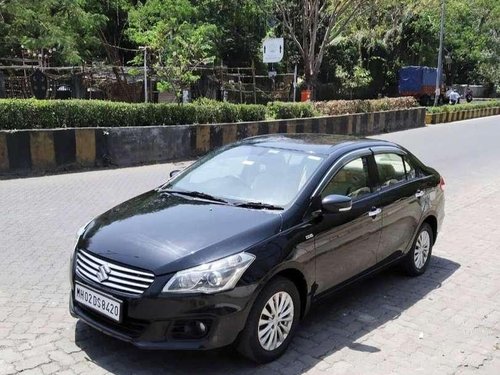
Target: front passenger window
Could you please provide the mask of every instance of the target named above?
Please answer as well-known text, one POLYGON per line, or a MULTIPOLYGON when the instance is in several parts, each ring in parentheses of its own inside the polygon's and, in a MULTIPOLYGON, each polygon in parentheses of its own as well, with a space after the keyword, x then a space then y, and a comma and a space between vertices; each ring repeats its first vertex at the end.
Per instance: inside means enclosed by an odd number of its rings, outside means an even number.
POLYGON ((321 195, 322 198, 332 194, 348 196, 354 201, 367 194, 371 194, 367 163, 365 158, 358 158, 348 163, 340 170, 337 173, 328 184, 323 191, 321 195))

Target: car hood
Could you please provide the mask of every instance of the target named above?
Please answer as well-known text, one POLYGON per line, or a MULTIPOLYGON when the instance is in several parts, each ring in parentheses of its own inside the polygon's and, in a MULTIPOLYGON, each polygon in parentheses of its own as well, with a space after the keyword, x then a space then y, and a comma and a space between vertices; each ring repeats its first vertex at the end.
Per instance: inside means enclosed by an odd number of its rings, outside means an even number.
POLYGON ((114 262, 151 271, 157 275, 165 274, 192 267, 240 252, 265 239, 279 232, 281 225, 281 216, 279 212, 241 208, 175 195, 151 191, 119 205, 93 220, 87 227, 77 246, 114 262))

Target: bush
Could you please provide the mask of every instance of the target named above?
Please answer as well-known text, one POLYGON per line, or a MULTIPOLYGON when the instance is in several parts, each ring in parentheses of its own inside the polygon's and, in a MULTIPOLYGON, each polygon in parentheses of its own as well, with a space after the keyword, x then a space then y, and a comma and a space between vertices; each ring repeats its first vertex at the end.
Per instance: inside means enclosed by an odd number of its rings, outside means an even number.
POLYGON ((387 98, 372 100, 341 100, 320 102, 316 102, 315 105, 316 110, 323 115, 329 116, 334 115, 339 115, 355 113, 361 113, 407 109, 420 106, 414 97, 399 97, 397 98, 387 98))
POLYGON ((432 114, 437 113, 456 112, 466 110, 471 110, 487 108, 496 107, 500 107, 500 100, 490 100, 492 101, 476 102, 468 103, 453 105, 447 105, 435 107, 428 107, 427 112, 432 114))
POLYGON ((298 103, 276 102, 272 102, 267 104, 268 118, 275 119, 307 118, 314 117, 318 115, 318 113, 315 109, 313 103, 298 103))
MULTIPOLYGON (((311 103, 295 103, 273 102, 266 106, 261 105, 234 104, 205 99, 200 99, 191 104, 180 105, 176 104, 137 104, 92 100, 72 100, 0 99, 0 129, 43 129, 77 127, 127 127, 132 126, 202 124, 219 123, 230 123, 244 121, 258 121, 267 119, 285 119, 314 117, 320 115, 335 115, 376 111, 411 108, 419 105, 414 98, 386 98, 378 100, 369 100, 335 101, 311 103)), ((453 110, 458 110, 459 106, 453 106, 453 110)), ((471 104, 466 107, 472 109, 471 104)))
POLYGON ((261 120, 265 120, 267 115, 267 110, 265 106, 261 105, 245 105, 243 104, 239 106, 239 119, 242 121, 255 121, 255 119, 261 120))
POLYGON ((192 104, 181 105, 173 104, 136 104, 91 100, 37 100, 1 99, 0 104, 0 129, 40 129, 78 127, 118 127, 207 123, 218 123, 266 120, 266 107, 262 105, 242 105, 210 101, 197 102, 192 104))

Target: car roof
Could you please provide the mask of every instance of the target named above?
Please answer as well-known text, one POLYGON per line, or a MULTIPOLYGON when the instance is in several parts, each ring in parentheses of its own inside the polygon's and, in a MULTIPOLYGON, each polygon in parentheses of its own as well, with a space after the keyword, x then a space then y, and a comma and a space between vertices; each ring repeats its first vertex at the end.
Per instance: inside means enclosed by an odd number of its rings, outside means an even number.
POLYGON ((399 148, 397 144, 383 140, 371 139, 353 136, 330 134, 302 133, 298 134, 282 134, 264 135, 248 138, 239 142, 240 145, 253 145, 263 147, 276 148, 317 154, 330 155, 342 149, 347 152, 366 147, 385 146, 394 146, 399 148))

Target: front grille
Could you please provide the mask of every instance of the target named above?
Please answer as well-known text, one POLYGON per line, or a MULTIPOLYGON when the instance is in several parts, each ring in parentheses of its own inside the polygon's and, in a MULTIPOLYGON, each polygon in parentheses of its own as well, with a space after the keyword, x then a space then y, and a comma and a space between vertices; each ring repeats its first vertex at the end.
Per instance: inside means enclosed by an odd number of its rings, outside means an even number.
POLYGON ((105 286, 110 289, 136 295, 140 295, 151 285, 154 280, 154 274, 149 272, 139 271, 114 264, 96 257, 83 250, 79 249, 77 253, 76 267, 76 271, 80 276, 105 286), (102 274, 107 275, 106 279, 102 278, 102 274), (101 282, 99 276, 101 276, 102 281, 101 282))

